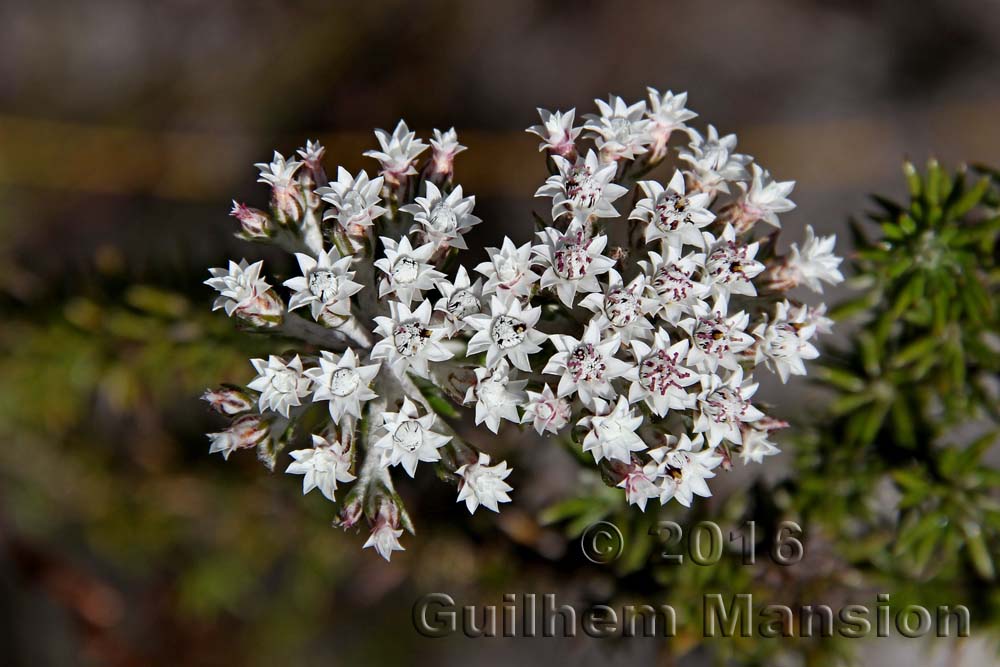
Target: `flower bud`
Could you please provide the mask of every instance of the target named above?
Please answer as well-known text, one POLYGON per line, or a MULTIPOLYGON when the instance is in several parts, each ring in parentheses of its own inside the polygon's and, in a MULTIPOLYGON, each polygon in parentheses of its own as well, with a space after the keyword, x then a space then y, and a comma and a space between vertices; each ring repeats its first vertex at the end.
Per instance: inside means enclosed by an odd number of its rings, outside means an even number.
POLYGON ((269 217, 264 212, 233 200, 233 208, 229 214, 240 222, 242 231, 248 238, 263 238, 270 237, 273 233, 274 226, 269 217))
POLYGON ((216 412, 228 416, 233 416, 248 411, 253 408, 253 402, 247 394, 236 387, 228 386, 223 386, 215 390, 206 390, 202 397, 216 412))
POLYGON ((246 415, 233 421, 229 428, 222 432, 207 434, 211 442, 210 453, 222 452, 224 458, 228 459, 229 455, 235 450, 254 447, 270 436, 270 424, 259 415, 246 415))
POLYGON ((254 326, 272 328, 281 324, 285 308, 283 301, 274 291, 269 289, 237 307, 234 312, 235 315, 254 326))

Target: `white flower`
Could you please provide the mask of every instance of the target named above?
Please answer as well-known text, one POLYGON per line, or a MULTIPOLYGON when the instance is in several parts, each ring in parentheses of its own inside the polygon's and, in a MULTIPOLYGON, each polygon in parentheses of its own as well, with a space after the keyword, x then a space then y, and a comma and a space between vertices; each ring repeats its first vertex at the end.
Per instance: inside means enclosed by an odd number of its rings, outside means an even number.
POLYGON ((710 233, 704 233, 709 248, 705 262, 705 281, 710 284, 714 293, 727 299, 732 294, 740 294, 748 296, 756 296, 757 292, 752 280, 764 270, 765 266, 754 259, 760 244, 756 241, 744 246, 736 241, 735 231, 732 225, 727 224, 717 241, 710 233))
POLYGON ((435 284, 442 298, 435 303, 435 310, 443 313, 451 336, 466 328, 465 317, 482 312, 483 279, 479 278, 473 283, 464 265, 460 265, 454 282, 444 279, 435 284))
POLYGON ((769 323, 765 314, 764 320, 752 332, 758 339, 756 350, 755 365, 765 361, 777 372, 783 383, 787 382, 789 375, 806 375, 806 370, 803 360, 810 360, 819 357, 819 352, 809 341, 815 333, 816 325, 807 321, 808 312, 804 307, 792 311, 788 300, 777 303, 775 320, 769 323))
POLYGON ((604 399, 614 400, 616 393, 611 381, 635 371, 632 365, 615 357, 622 342, 616 333, 602 340, 602 331, 593 321, 588 324, 579 340, 569 335, 551 335, 550 339, 557 351, 549 360, 543 370, 544 374, 561 375, 557 390, 558 397, 565 397, 577 392, 582 403, 592 409, 599 410, 604 406, 604 399))
POLYGON ((639 506, 640 510, 645 511, 648 499, 660 497, 661 489, 657 482, 660 476, 660 467, 654 460, 644 464, 634 463, 630 465, 624 477, 616 486, 625 489, 627 503, 639 506))
POLYGON ((316 193, 326 202, 333 206, 323 214, 323 220, 334 219, 348 232, 355 234, 362 229, 370 226, 388 210, 380 205, 381 200, 380 195, 383 183, 382 176, 371 180, 363 169, 354 178, 344 167, 339 167, 337 181, 331 181, 328 186, 317 189, 316 193))
POLYGON ((743 228, 748 228, 758 221, 762 221, 780 229, 781 225, 777 215, 794 209, 796 204, 787 198, 794 188, 795 181, 778 182, 773 180, 768 172, 754 163, 751 167, 753 177, 749 187, 744 183, 737 184, 744 192, 737 202, 738 214, 743 228))
POLYGON ((707 312, 708 307, 704 300, 711 290, 709 285, 700 282, 694 277, 704 264, 705 255, 701 253, 692 253, 680 258, 678 249, 670 247, 664 257, 655 252, 649 252, 649 263, 641 261, 637 263, 646 275, 648 286, 657 297, 659 314, 667 323, 676 324, 683 314, 694 315, 707 312))
POLYGON ((307 139, 305 147, 297 149, 296 153, 301 157, 303 162, 308 168, 313 169, 317 168, 320 164, 325 154, 325 147, 321 145, 318 141, 309 140, 307 139))
POLYGON ((742 424, 758 421, 765 415, 749 401, 759 386, 749 377, 744 380, 743 370, 739 367, 725 380, 713 374, 703 385, 703 390, 698 397, 698 413, 695 419, 693 432, 705 434, 709 446, 714 448, 724 439, 738 445, 742 444, 742 424))
POLYGON ((518 248, 506 235, 500 249, 490 247, 486 248, 490 261, 481 263, 474 269, 487 278, 483 291, 486 295, 495 293, 502 297, 512 296, 520 297, 529 295, 534 284, 539 280, 539 276, 531 270, 531 243, 527 243, 518 248))
POLYGON ((756 428, 744 428, 742 435, 742 446, 739 453, 744 465, 751 462, 758 463, 762 463, 765 457, 774 455, 779 453, 780 449, 769 439, 770 433, 769 431, 756 428))
POLYGON ((287 161, 280 152, 274 151, 271 163, 255 163, 255 167, 260 171, 258 182, 268 184, 276 188, 289 187, 292 183, 296 171, 302 166, 302 162, 294 160, 287 161))
POLYGON ((498 433, 501 420, 506 419, 514 423, 520 423, 517 406, 524 402, 526 381, 513 381, 510 377, 510 368, 506 360, 501 360, 493 369, 481 367, 475 369, 476 384, 469 388, 464 399, 465 404, 475 402, 475 420, 476 426, 484 422, 493 433, 498 433))
POLYGON ((714 125, 708 125, 707 138, 694 130, 688 130, 693 139, 689 145, 689 151, 682 151, 679 156, 681 160, 688 162, 692 168, 696 189, 715 195, 720 192, 729 193, 728 181, 741 181, 747 178, 746 166, 752 160, 749 156, 733 152, 736 146, 737 139, 735 134, 730 134, 720 138, 714 125))
POLYGON ((541 393, 528 391, 528 401, 521 423, 530 423, 540 436, 545 432, 558 433, 568 422, 571 416, 571 406, 565 399, 556 397, 550 386, 545 384, 541 393))
POLYGON ((398 413, 388 412, 383 413, 385 435, 375 442, 374 447, 383 450, 382 459, 383 465, 401 465, 410 477, 414 477, 418 462, 435 462, 441 459, 439 449, 450 441, 451 437, 436 432, 432 430, 436 421, 436 414, 430 413, 420 416, 417 407, 408 397, 404 397, 404 401, 398 413))
POLYGON ((649 132, 650 121, 645 118, 646 110, 645 100, 629 105, 620 97, 611 95, 607 103, 600 99, 594 100, 601 114, 588 114, 584 128, 593 139, 604 160, 613 162, 622 159, 632 159, 646 152, 653 140, 649 132))
POLYGON ((393 301, 389 301, 390 317, 381 316, 374 318, 377 325, 375 332, 384 338, 375 344, 370 355, 372 360, 385 360, 396 375, 401 377, 408 370, 424 378, 429 378, 429 369, 428 362, 441 362, 455 356, 443 347, 440 342, 445 333, 442 328, 429 326, 432 313, 431 302, 423 301, 418 308, 411 311, 407 305, 393 301))
POLYGON ((687 130, 686 121, 694 119, 698 115, 686 108, 687 98, 686 92, 674 95, 671 90, 661 94, 655 89, 648 86, 649 108, 646 115, 650 120, 648 131, 652 140, 652 160, 656 161, 665 156, 671 133, 677 130, 687 130))
POLYGON ((430 141, 432 148, 432 156, 433 174, 450 175, 454 169, 454 159, 457 154, 468 149, 459 143, 455 129, 453 127, 444 132, 437 129, 433 129, 433 137, 430 141))
POLYGON ((637 183, 647 196, 638 202, 628 219, 637 219, 646 223, 645 238, 647 243, 661 238, 667 246, 680 250, 685 243, 704 249, 705 242, 700 230, 715 219, 715 215, 708 210, 710 195, 702 192, 697 192, 685 197, 685 186, 683 174, 677 169, 666 189, 658 181, 641 181, 637 183))
POLYGON ((438 246, 429 242, 414 249, 408 237, 404 236, 397 242, 390 238, 380 237, 384 248, 384 257, 374 262, 375 266, 385 273, 386 277, 380 281, 379 294, 380 298, 393 293, 397 300, 409 307, 414 298, 421 298, 423 291, 433 288, 446 275, 438 271, 429 263, 438 246))
POLYGON ((262 260, 249 265, 243 258, 238 264, 233 261, 229 262, 228 269, 218 268, 208 269, 213 277, 203 282, 220 293, 213 305, 213 310, 224 309, 227 316, 231 316, 238 311, 250 307, 254 301, 268 292, 270 286, 260 275, 263 265, 262 260))
MULTIPOLYGON (((660 463, 662 476, 660 502, 665 505, 672 498, 685 507, 690 507, 694 495, 710 498, 711 492, 705 480, 716 476, 712 471, 722 462, 723 458, 717 454, 713 448, 704 448, 704 439, 700 434, 692 440, 684 433, 674 444, 650 451, 650 455, 660 463)), ((668 436, 669 441, 675 440, 674 436, 668 436)))
POLYGON ((402 536, 403 530, 396 527, 396 523, 390 520, 380 511, 374 527, 368 539, 362 548, 374 548, 377 553, 387 561, 390 561, 392 552, 405 550, 400 543, 398 538, 402 536))
POLYGON ((701 381, 701 374, 684 366, 688 353, 689 341, 685 339, 671 345, 667 331, 660 329, 656 332, 653 347, 641 341, 632 341, 633 352, 639 367, 630 387, 628 396, 630 404, 642 400, 658 417, 664 417, 669 410, 684 410, 692 408, 695 402, 695 395, 687 393, 686 388, 701 381))
POLYGON ((642 339, 648 338, 653 328, 646 316, 657 311, 660 307, 656 300, 647 296, 648 287, 645 275, 640 273, 626 286, 617 270, 611 269, 608 274, 609 279, 606 291, 590 293, 580 301, 579 305, 595 313, 594 320, 600 330, 617 334, 623 343, 627 344, 635 338, 642 339))
POLYGON ((579 424, 590 429, 584 439, 583 451, 592 453, 597 463, 606 458, 627 463, 631 460, 631 452, 645 450, 647 447, 645 443, 635 432, 643 422, 643 417, 634 415, 625 396, 619 396, 617 404, 606 414, 583 417, 579 424))
POLYGON ((512 298, 505 300, 493 295, 491 302, 491 315, 480 314, 467 316, 466 321, 477 331, 468 342, 467 354, 471 355, 486 351, 486 365, 494 368, 505 356, 514 367, 526 372, 531 372, 529 356, 541 350, 540 344, 548 337, 535 329, 541 315, 541 307, 524 308, 517 299, 512 298))
POLYGON ((254 359, 250 361, 259 375, 247 385, 250 389, 261 392, 258 403, 261 411, 272 410, 287 418, 291 407, 302 405, 300 400, 311 392, 311 380, 304 374, 302 362, 298 355, 286 364, 280 357, 271 354, 268 359, 254 359))
POLYGON ((313 319, 319 320, 322 314, 326 314, 347 317, 351 315, 350 298, 364 287, 353 281, 355 273, 349 269, 354 258, 350 256, 341 258, 335 248, 328 251, 321 251, 316 258, 303 253, 295 253, 302 275, 285 281, 284 285, 295 292, 288 301, 288 309, 293 310, 309 304, 313 319))
POLYGON ((490 458, 487 454, 480 452, 476 463, 462 465, 456 470, 456 474, 462 479, 460 486, 457 502, 465 501, 471 515, 481 505, 495 512, 499 512, 498 503, 510 502, 509 494, 513 489, 505 480, 513 470, 503 461, 493 466, 489 466, 490 458))
POLYGON ((330 442, 321 436, 312 434, 313 448, 293 451, 289 455, 295 460, 285 469, 286 473, 303 475, 303 495, 316 488, 331 502, 335 502, 335 492, 338 482, 350 482, 356 479, 350 471, 352 463, 350 454, 340 441, 330 442))
POLYGON ((749 322, 749 316, 745 311, 740 311, 731 316, 726 315, 726 302, 717 300, 713 312, 679 321, 678 326, 689 334, 693 343, 689 352, 687 362, 701 369, 714 373, 719 366, 731 370, 739 369, 739 356, 753 344, 754 339, 744 331, 749 322))
POLYGON ((597 276, 607 272, 614 266, 614 261, 602 254, 607 244, 607 236, 601 234, 587 239, 580 224, 574 222, 564 234, 549 226, 536 234, 544 242, 533 246, 532 251, 546 267, 542 275, 540 284, 542 288, 554 287, 562 303, 568 307, 572 307, 575 295, 579 292, 595 292, 600 290, 597 276))
POLYGON ((333 422, 339 424, 345 414, 360 420, 362 404, 377 397, 376 393, 369 388, 378 372, 380 364, 358 366, 359 360, 353 349, 348 348, 340 358, 328 351, 322 351, 319 360, 319 367, 306 370, 305 375, 311 379, 316 387, 313 396, 313 402, 328 401, 330 415, 333 422))
POLYGON ((529 127, 526 131, 536 135, 543 140, 539 145, 539 151, 548 150, 557 155, 571 159, 576 150, 575 141, 583 128, 581 127, 573 128, 575 109, 571 109, 567 112, 550 112, 544 109, 537 108, 542 124, 529 127))
POLYGON ((806 238, 800 250, 796 243, 791 244, 789 256, 786 262, 789 271, 798 278, 798 283, 803 283, 815 292, 822 293, 823 289, 821 281, 833 285, 841 282, 845 279, 838 268, 843 259, 833 254, 834 247, 836 242, 836 234, 825 237, 816 237, 812 227, 807 224, 806 229, 806 238))
POLYGON ((229 428, 222 432, 206 434, 210 441, 210 448, 209 453, 222 453, 224 459, 228 460, 230 454, 238 449, 243 449, 256 446, 270 436, 270 425, 258 415, 245 415, 233 421, 229 428))
POLYGON ((570 213, 575 219, 583 220, 591 216, 598 218, 617 217, 618 213, 612 204, 629 190, 612 182, 618 166, 614 163, 602 165, 594 151, 589 150, 585 158, 581 157, 574 163, 558 155, 551 156, 560 172, 549 177, 544 185, 536 191, 535 197, 549 197, 553 198, 552 217, 557 218, 570 213))
POLYGON ((481 219, 471 214, 475 201, 475 196, 463 197, 462 185, 458 185, 445 196, 433 182, 425 181, 426 197, 416 197, 414 204, 402 206, 400 210, 412 214, 418 225, 410 231, 421 230, 427 242, 463 249, 468 249, 462 235, 474 226, 480 223, 481 219))
POLYGON ((381 149, 365 151, 364 156, 377 159, 381 163, 382 174, 390 185, 398 185, 404 177, 417 174, 414 164, 418 156, 427 148, 427 144, 416 138, 415 132, 410 132, 404 120, 400 120, 392 134, 380 129, 374 130, 381 149))

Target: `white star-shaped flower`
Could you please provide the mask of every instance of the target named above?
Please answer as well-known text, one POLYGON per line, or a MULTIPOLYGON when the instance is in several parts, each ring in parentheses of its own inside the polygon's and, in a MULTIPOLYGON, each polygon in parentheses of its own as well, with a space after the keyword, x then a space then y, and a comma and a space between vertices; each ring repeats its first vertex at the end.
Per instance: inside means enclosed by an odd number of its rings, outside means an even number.
POLYGON ((539 352, 541 343, 548 337, 535 329, 541 315, 541 307, 524 308, 516 298, 502 299, 494 295, 491 299, 491 311, 489 315, 481 314, 467 316, 466 320, 476 332, 469 341, 466 354, 473 355, 486 351, 486 365, 494 368, 505 356, 514 367, 526 372, 531 372, 529 355, 539 352))
POLYGON ((666 155, 668 142, 673 132, 678 130, 687 131, 686 121, 693 119, 698 115, 686 108, 688 94, 684 92, 675 95, 672 91, 667 91, 661 95, 655 88, 648 87, 649 108, 646 114, 650 121, 648 131, 652 140, 652 160, 657 161, 666 155))
POLYGON ((649 314, 654 313, 660 308, 657 301, 647 296, 648 287, 645 275, 640 273, 626 285, 618 272, 613 269, 608 272, 609 279, 606 291, 590 293, 580 301, 579 305, 595 313, 594 320, 600 330, 617 334, 625 345, 635 339, 644 339, 649 337, 653 327, 647 318, 649 314))
POLYGON ((628 397, 631 404, 643 400, 650 409, 661 418, 665 416, 669 410, 687 410, 695 405, 695 395, 687 392, 686 388, 701 381, 701 374, 684 366, 689 351, 689 341, 685 339, 671 345, 667 332, 661 328, 655 334, 653 347, 641 341, 632 341, 633 352, 638 365, 638 370, 630 386, 628 397))
POLYGON ((501 248, 486 247, 490 261, 481 263, 474 269, 487 278, 483 291, 484 295, 496 294, 504 298, 511 296, 520 297, 529 296, 532 288, 541 276, 531 271, 531 242, 517 248, 510 239, 505 236, 501 248))
POLYGON ((592 321, 586 327, 580 339, 567 335, 551 335, 550 339, 557 351, 549 360, 543 370, 544 374, 561 375, 557 390, 558 397, 565 397, 577 393, 584 405, 596 410, 602 409, 606 399, 613 400, 617 393, 612 384, 613 380, 634 372, 634 365, 614 357, 622 343, 617 334, 612 334, 602 340, 602 330, 592 321))
POLYGON ((708 312, 708 305, 704 300, 711 290, 710 286, 699 281, 696 275, 703 267, 705 257, 704 253, 691 253, 681 258, 678 249, 670 247, 665 256, 655 252, 649 252, 649 262, 641 261, 638 264, 647 277, 647 284, 656 296, 659 305, 658 314, 667 323, 676 324, 683 315, 693 315, 708 312))
POLYGON ((403 530, 397 527, 398 523, 390 520, 385 516, 384 512, 380 512, 370 535, 362 548, 372 548, 387 561, 391 561, 391 554, 395 551, 401 551, 405 550, 400 543, 398 538, 402 536, 403 530))
POLYGON ((287 418, 291 407, 302 405, 300 400, 312 391, 310 378, 304 374, 302 361, 298 355, 286 364, 279 356, 270 355, 268 359, 252 359, 251 363, 259 375, 246 386, 252 390, 260 392, 259 407, 260 411, 271 410, 287 418))
POLYGON ((558 433, 569 421, 572 411, 568 401, 555 395, 551 387, 546 383, 541 393, 528 391, 528 402, 525 407, 522 423, 530 423, 540 436, 545 432, 558 433))
POLYGON ((535 125, 527 128, 527 132, 537 135, 542 141, 539 145, 539 151, 549 150, 553 154, 568 158, 574 155, 576 150, 575 141, 581 132, 583 128, 579 127, 574 128, 575 108, 565 112, 550 112, 544 109, 538 108, 537 110, 542 121, 542 125, 535 125))
POLYGON ((770 456, 780 453, 780 449, 769 438, 771 433, 766 430, 755 428, 744 428, 742 435, 742 446, 739 453, 742 460, 745 465, 751 462, 756 463, 762 463, 764 458, 770 456))
POLYGON ((427 148, 427 144, 416 138, 415 133, 410 131, 404 121, 400 120, 391 135, 383 129, 374 130, 381 150, 371 150, 364 152, 364 156, 377 159, 381 163, 382 173, 388 183, 396 186, 407 176, 418 174, 414 164, 418 156, 427 148))
POLYGON ((454 169, 454 160, 458 153, 465 151, 467 147, 459 143, 455 128, 453 127, 443 132, 437 129, 433 129, 433 136, 430 141, 432 148, 432 165, 434 174, 450 175, 454 169))
POLYGON ((727 299, 732 294, 740 294, 748 296, 756 296, 757 292, 752 280, 765 269, 764 265, 754 259, 759 246, 758 241, 745 245, 736 241, 736 234, 732 225, 727 224, 720 237, 716 239, 709 233, 705 233, 706 243, 709 247, 705 262, 704 280, 710 285, 714 293, 727 299))
POLYGON ((674 499, 684 507, 690 507, 694 496, 711 497, 711 492, 705 480, 716 476, 713 470, 719 466, 723 459, 713 448, 704 448, 704 439, 700 434, 693 439, 684 434, 678 439, 668 435, 670 445, 650 451, 650 455, 660 463, 661 485, 660 503, 664 506, 670 499, 674 499))
POLYGON ((630 408, 627 399, 621 395, 614 407, 607 414, 586 416, 578 424, 589 429, 583 444, 583 451, 591 452, 597 463, 606 458, 627 463, 631 460, 631 452, 646 450, 647 445, 635 432, 644 421, 641 415, 636 416, 630 408))
POLYGON ((575 296, 578 292, 595 292, 601 289, 596 277, 610 271, 615 261, 601 254, 607 245, 607 236, 599 235, 588 238, 580 224, 574 222, 564 234, 549 226, 537 234, 543 243, 533 246, 532 251, 546 268, 541 277, 540 284, 542 288, 553 287, 562 303, 568 307, 572 307, 575 296))
POLYGON ((690 336, 692 343, 686 362, 706 372, 715 373, 719 366, 734 371, 739 368, 739 361, 743 352, 753 344, 754 340, 745 330, 749 322, 749 316, 744 310, 727 317, 727 305, 725 301, 717 300, 712 312, 679 321, 678 326, 690 336))
POLYGON ((649 132, 650 122, 646 117, 646 104, 644 100, 629 105, 619 96, 610 96, 608 102, 598 99, 594 101, 599 108, 600 114, 588 114, 584 128, 594 140, 603 160, 612 162, 622 159, 630 160, 646 152, 653 139, 649 132))
POLYGON ((509 493, 514 489, 505 481, 512 471, 504 460, 490 467, 490 458, 487 454, 480 452, 476 463, 466 464, 457 469, 456 473, 461 479, 457 502, 465 501, 467 508, 471 515, 481 505, 494 512, 499 512, 498 504, 511 501, 509 493))
POLYGON ((501 360, 494 368, 479 367, 475 371, 476 383, 468 389, 463 403, 467 404, 475 402, 475 422, 477 426, 484 422, 493 433, 498 433, 501 420, 506 419, 514 423, 520 423, 517 407, 524 403, 526 381, 512 381, 510 368, 506 360, 501 360))
POLYGON ((635 463, 630 465, 623 479, 618 483, 617 487, 625 489, 627 502, 638 506, 641 511, 645 511, 648 499, 657 498, 661 495, 661 489, 657 481, 660 476, 660 467, 654 460, 645 464, 635 463))
POLYGON ((433 431, 437 416, 433 413, 419 415, 418 408, 408 397, 404 397, 404 401, 398 413, 388 412, 383 413, 385 435, 375 442, 374 448, 382 450, 382 465, 396 466, 401 464, 409 476, 414 477, 416 468, 419 462, 435 462, 441 459, 439 449, 451 440, 451 436, 447 436, 433 431))
POLYGON ((255 167, 260 171, 258 182, 268 184, 277 188, 286 187, 290 186, 298 169, 302 166, 303 162, 294 160, 286 160, 281 153, 274 151, 271 163, 255 163, 255 167))
POLYGON ((454 282, 445 279, 438 282, 436 286, 441 298, 435 304, 435 310, 443 313, 450 335, 453 336, 467 327, 465 320, 467 316, 480 313, 482 309, 482 302, 483 290, 482 279, 478 278, 473 283, 464 265, 460 265, 454 282))
POLYGON ((817 237, 811 226, 806 225, 806 237, 801 248, 795 243, 791 244, 789 256, 786 262, 788 268, 798 279, 797 283, 803 283, 815 292, 822 293, 823 289, 821 281, 833 285, 840 283, 845 279, 838 268, 843 259, 833 254, 836 241, 836 234, 825 237, 817 237))
POLYGON ((397 242, 387 237, 380 237, 384 248, 384 257, 374 262, 374 265, 387 275, 380 281, 379 294, 380 298, 393 293, 398 301, 409 306, 415 298, 421 298, 423 291, 433 288, 446 275, 435 269, 429 262, 438 247, 435 243, 426 243, 414 249, 408 237, 404 236, 397 242))
POLYGON ((458 185, 446 195, 432 182, 425 181, 425 197, 415 197, 415 203, 402 206, 400 210, 412 214, 417 224, 410 231, 422 231, 427 242, 448 247, 468 249, 462 235, 475 225, 481 223, 481 219, 471 213, 475 205, 475 196, 463 197, 462 185, 458 185))
POLYGON ((742 444, 742 425, 763 419, 764 414, 749 401, 759 386, 749 377, 744 379, 743 369, 739 367, 724 380, 716 375, 711 375, 703 385, 703 390, 698 397, 698 413, 695 419, 693 432, 704 433, 709 446, 715 448, 723 439, 738 445, 742 444))
POLYGON ((780 229, 781 224, 777 214, 793 210, 796 204, 788 198, 795 186, 795 181, 778 182, 772 179, 768 171, 764 170, 756 164, 752 164, 752 180, 749 186, 741 181, 738 185, 743 191, 736 204, 739 219, 743 228, 748 228, 758 221, 762 221, 780 229))
POLYGON ((694 130, 689 130, 692 140, 689 145, 689 150, 680 152, 679 158, 691 165, 694 184, 698 190, 714 195, 720 192, 729 193, 729 182, 747 180, 746 166, 752 160, 749 156, 734 152, 737 141, 736 134, 731 134, 720 137, 714 125, 708 125, 707 138, 694 130))
POLYGON ((400 377, 409 370, 421 377, 429 378, 429 362, 442 362, 455 356, 439 343, 446 333, 442 328, 430 325, 432 310, 430 301, 423 301, 418 308, 411 311, 407 305, 393 301, 389 301, 390 317, 381 316, 374 318, 377 326, 375 331, 383 338, 374 345, 370 356, 372 360, 385 360, 393 372, 400 377))
POLYGON ((808 312, 803 308, 792 311, 788 300, 777 303, 775 320, 770 322, 765 314, 763 321, 752 332, 757 340, 755 364, 766 360, 768 364, 779 376, 784 384, 790 375, 806 375, 806 370, 803 360, 810 360, 819 357, 819 351, 809 341, 816 333, 816 325, 806 320, 808 312))
POLYGON ((260 275, 263 265, 262 260, 249 265, 243 258, 239 263, 230 261, 227 269, 219 268, 212 268, 208 270, 213 277, 203 282, 220 293, 213 305, 213 310, 224 309, 228 317, 241 309, 245 309, 269 290, 270 286, 260 275))
POLYGON ((645 239, 648 244, 660 238, 666 246, 681 250, 684 243, 704 249, 705 243, 701 230, 715 219, 715 215, 707 208, 710 204, 710 195, 703 192, 696 192, 686 197, 683 173, 677 169, 666 188, 656 181, 649 180, 637 182, 646 196, 639 201, 628 219, 638 219, 646 224, 645 239))
POLYGON ((369 386, 379 371, 380 363, 358 366, 359 360, 353 349, 348 348, 340 358, 328 351, 322 351, 319 360, 319 367, 307 369, 305 373, 314 383, 313 402, 328 401, 330 416, 334 423, 339 423, 345 414, 360 420, 362 404, 378 396, 369 386))
POLYGON ((352 463, 350 454, 340 441, 330 442, 321 436, 312 434, 313 448, 293 451, 289 454, 294 460, 286 469, 286 473, 303 475, 303 496, 317 487, 330 502, 335 502, 335 491, 339 482, 351 482, 357 478, 350 472, 352 463))
POLYGON ((585 157, 578 158, 575 163, 558 155, 551 155, 559 173, 549 177, 544 185, 536 191, 535 197, 549 197, 553 198, 552 217, 556 219, 567 214, 571 215, 577 220, 584 220, 592 216, 597 218, 618 217, 618 212, 612 204, 629 190, 612 182, 616 174, 617 163, 602 165, 596 153, 591 149, 585 157))
POLYGON ((387 209, 380 205, 381 199, 380 194, 383 184, 383 177, 372 179, 363 170, 353 177, 344 167, 339 167, 337 181, 331 181, 328 186, 319 188, 315 191, 326 202, 333 207, 324 213, 323 220, 334 219, 347 231, 354 234, 373 225, 375 220, 383 215, 387 209))
POLYGON ((322 315, 348 317, 351 313, 350 297, 364 288, 353 280, 355 273, 349 269, 354 258, 350 256, 341 258, 336 249, 332 248, 328 251, 321 251, 316 258, 303 253, 295 253, 302 275, 285 281, 283 285, 294 291, 288 303, 288 309, 293 310, 309 304, 312 317, 318 321, 322 315))

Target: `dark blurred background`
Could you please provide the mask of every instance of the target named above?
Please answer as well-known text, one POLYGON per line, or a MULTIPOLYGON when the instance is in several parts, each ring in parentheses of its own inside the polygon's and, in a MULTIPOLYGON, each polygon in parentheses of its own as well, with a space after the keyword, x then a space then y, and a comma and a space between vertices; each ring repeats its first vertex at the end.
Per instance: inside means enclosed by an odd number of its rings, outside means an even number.
POLYGON ((224 318, 211 315, 205 268, 261 251, 232 239, 231 197, 262 207, 266 197, 252 164, 316 138, 328 146, 327 167, 376 168, 361 152, 373 145, 372 127, 391 128, 400 117, 423 132, 454 126, 469 150, 457 158, 457 181, 478 197, 479 243, 495 243, 503 234, 528 239, 531 197, 545 170, 525 127, 536 122, 535 106, 589 112, 593 98, 615 93, 636 101, 647 86, 689 92, 697 128, 709 123, 740 136, 740 146, 782 180, 795 179, 797 210, 782 219, 789 230, 842 231, 848 215, 863 213, 869 192, 903 193, 899 162, 936 156, 945 163, 1000 161, 1000 3, 993 0, 763 0, 751 2, 401 2, 225 2, 111 0, 0 2, 0 481, 0 665, 382 664, 440 660, 445 664, 506 664, 525 655, 568 656, 582 665, 650 659, 656 649, 640 642, 621 648, 579 642, 435 642, 410 632, 410 604, 420 593, 574 587, 574 577, 554 578, 543 557, 519 553, 516 544, 532 509, 555 499, 572 480, 526 487, 511 518, 463 520, 447 489, 414 499, 420 533, 389 566, 358 550, 363 538, 330 529, 331 509, 320 497, 300 497, 297 479, 268 475, 251 459, 209 457, 203 433, 217 427, 196 396, 213 382, 248 380, 247 355, 266 352, 266 343, 233 334, 224 318))

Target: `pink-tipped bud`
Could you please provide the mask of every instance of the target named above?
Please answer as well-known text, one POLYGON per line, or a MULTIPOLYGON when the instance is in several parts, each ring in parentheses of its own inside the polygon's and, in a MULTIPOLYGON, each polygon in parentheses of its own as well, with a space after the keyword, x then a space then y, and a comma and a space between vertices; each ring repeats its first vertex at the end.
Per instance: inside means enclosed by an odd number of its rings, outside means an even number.
POLYGON ((214 390, 206 390, 202 397, 202 399, 209 403, 213 410, 223 415, 230 416, 234 416, 252 409, 254 404, 248 395, 235 387, 224 386, 214 390))
POLYGON ((270 424, 258 415, 246 415, 233 421, 229 428, 222 432, 207 434, 211 442, 210 453, 221 452, 226 460, 230 454, 239 449, 251 448, 257 446, 260 442, 269 437, 270 431, 270 424))
POLYGON ((243 232, 247 236, 251 238, 262 238, 271 236, 273 232, 274 226, 269 217, 262 211, 247 206, 234 200, 232 209, 230 215, 239 221, 243 232))
POLYGON ((263 327, 272 328, 282 324, 285 307, 284 303, 274 290, 269 289, 237 307, 234 312, 236 316, 256 327, 263 327))

